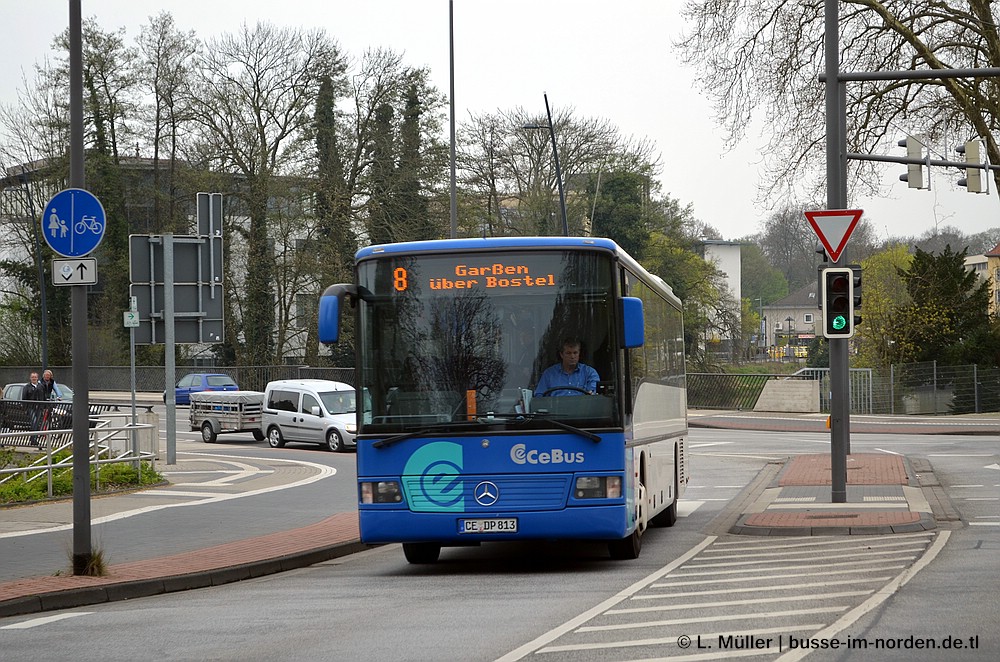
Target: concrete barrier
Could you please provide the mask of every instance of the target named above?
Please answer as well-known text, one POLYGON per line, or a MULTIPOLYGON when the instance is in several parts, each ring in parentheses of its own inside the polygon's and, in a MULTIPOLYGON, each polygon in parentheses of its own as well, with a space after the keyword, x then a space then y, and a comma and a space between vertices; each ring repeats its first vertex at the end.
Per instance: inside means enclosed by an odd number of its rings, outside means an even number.
POLYGON ((757 402, 754 407, 754 411, 770 412, 820 413, 819 380, 798 380, 772 379, 767 382, 757 402))

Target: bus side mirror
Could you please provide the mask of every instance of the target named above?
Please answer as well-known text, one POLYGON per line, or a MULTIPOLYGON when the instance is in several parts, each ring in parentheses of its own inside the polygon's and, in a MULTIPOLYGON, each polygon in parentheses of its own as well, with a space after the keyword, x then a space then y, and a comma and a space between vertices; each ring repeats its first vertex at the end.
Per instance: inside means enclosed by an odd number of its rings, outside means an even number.
POLYGON ((343 301, 345 297, 357 298, 358 290, 357 285, 347 284, 336 284, 328 287, 319 300, 318 326, 318 340, 323 343, 334 343, 339 341, 340 321, 340 314, 343 307, 343 301))
POLYGON ((623 344, 625 348, 635 348, 644 345, 644 316, 642 300, 635 297, 622 297, 621 303, 623 326, 623 344))

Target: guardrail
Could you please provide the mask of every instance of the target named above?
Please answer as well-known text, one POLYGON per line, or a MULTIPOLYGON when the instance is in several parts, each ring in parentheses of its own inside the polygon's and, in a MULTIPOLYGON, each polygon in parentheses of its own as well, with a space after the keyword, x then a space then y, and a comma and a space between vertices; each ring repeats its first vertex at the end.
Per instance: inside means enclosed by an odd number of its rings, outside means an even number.
MULTIPOLYGON (((158 425, 150 423, 129 424, 114 426, 109 419, 92 419, 88 445, 89 466, 96 467, 96 486, 100 488, 100 468, 104 465, 119 463, 133 463, 138 473, 143 462, 147 462, 155 469, 158 439, 158 425), (143 444, 150 448, 143 449, 143 444)), ((18 445, 23 443, 12 444, 11 441, 23 442, 24 438, 32 440, 30 445, 40 450, 42 455, 26 467, 0 468, 0 485, 18 475, 24 475, 26 484, 44 477, 47 481, 47 496, 53 497, 53 476, 72 470, 73 454, 54 459, 64 451, 73 449, 72 429, 53 430, 0 433, 0 447, 18 445)))

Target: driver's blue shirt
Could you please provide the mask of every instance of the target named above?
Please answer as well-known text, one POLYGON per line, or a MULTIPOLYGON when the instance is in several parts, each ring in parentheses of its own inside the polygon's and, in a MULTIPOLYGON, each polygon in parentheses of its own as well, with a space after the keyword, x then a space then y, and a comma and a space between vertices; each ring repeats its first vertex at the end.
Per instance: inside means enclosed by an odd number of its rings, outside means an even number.
MULTIPOLYGON (((564 371, 561 363, 557 363, 546 369, 542 374, 534 391, 534 396, 540 396, 550 389, 566 386, 576 387, 590 393, 596 392, 599 375, 595 369, 583 363, 578 363, 575 370, 570 373, 564 371)), ((584 395, 580 391, 565 389, 560 389, 547 394, 552 396, 584 395)))

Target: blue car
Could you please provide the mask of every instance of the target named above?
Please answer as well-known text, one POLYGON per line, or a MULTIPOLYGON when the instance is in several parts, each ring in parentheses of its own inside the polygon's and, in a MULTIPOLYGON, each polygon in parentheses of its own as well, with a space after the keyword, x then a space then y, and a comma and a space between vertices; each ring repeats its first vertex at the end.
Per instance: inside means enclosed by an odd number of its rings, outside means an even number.
MULTIPOLYGON (((220 373, 191 373, 186 375, 178 381, 175 390, 176 405, 190 404, 190 394, 194 392, 213 391, 236 391, 240 388, 230 376, 220 373)), ((164 391, 164 403, 168 394, 164 391)))

